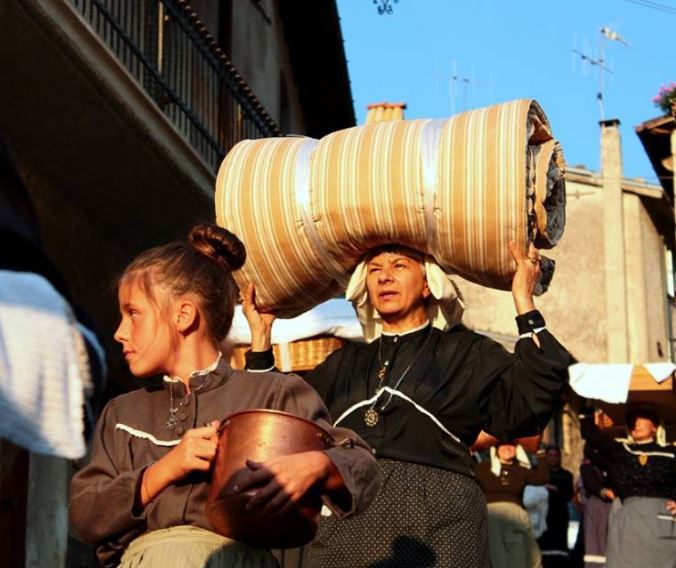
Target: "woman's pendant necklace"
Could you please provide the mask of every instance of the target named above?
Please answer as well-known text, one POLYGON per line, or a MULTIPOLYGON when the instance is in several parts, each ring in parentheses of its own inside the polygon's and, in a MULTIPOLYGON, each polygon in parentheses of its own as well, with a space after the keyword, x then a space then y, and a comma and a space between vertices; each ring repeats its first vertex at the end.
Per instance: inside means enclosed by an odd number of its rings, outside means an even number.
MULTIPOLYGON (((379 413, 375 408, 376 400, 366 411, 364 415, 364 421, 366 426, 371 428, 376 426, 379 421, 379 413)), ((389 360, 384 362, 377 374, 378 384, 378 390, 382 387, 388 370, 389 364, 389 360)))
POLYGON ((367 427, 372 427, 376 426, 379 420, 379 414, 374 407, 370 407, 364 414, 364 422, 367 427))
MULTIPOLYGON (((389 370, 390 360, 386 360, 382 365, 381 369, 378 371, 377 376, 379 382, 376 391, 377 397, 364 414, 364 422, 367 427, 374 427, 378 424, 380 417, 379 411, 375 408, 378 401, 378 397, 387 376, 389 370)), ((398 388, 411 369, 414 363, 422 352, 430 339, 432 335, 433 328, 430 325, 430 331, 425 340, 413 357, 397 381, 393 388, 395 392, 398 388)), ((391 401, 393 396, 391 391, 390 396, 383 406, 380 407, 380 412, 384 411, 391 401)), ((382 339, 381 335, 378 353, 378 360, 381 361, 382 339)))

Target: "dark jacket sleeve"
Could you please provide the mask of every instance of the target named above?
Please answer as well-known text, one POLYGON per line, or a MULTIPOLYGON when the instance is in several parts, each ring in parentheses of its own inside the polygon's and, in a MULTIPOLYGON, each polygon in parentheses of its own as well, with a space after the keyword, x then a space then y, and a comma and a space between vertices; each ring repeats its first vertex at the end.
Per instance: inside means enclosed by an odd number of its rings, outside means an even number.
POLYGON ((526 484, 533 485, 546 485, 549 479, 549 467, 545 456, 541 455, 537 455, 537 467, 529 471, 526 477, 526 484))
POLYGON ((276 368, 273 349, 271 348, 266 351, 256 352, 249 350, 245 353, 245 370, 252 372, 263 372, 276 371, 276 368))
POLYGON ((594 450, 600 454, 602 458, 612 461, 614 453, 620 444, 614 440, 608 435, 599 430, 594 421, 593 411, 588 411, 581 420, 580 424, 581 428, 581 435, 591 447, 594 450))
MULTIPOLYGON (((480 390, 478 397, 480 409, 485 424, 484 429, 497 438, 507 440, 541 433, 560 404, 562 390, 568 376, 568 368, 572 361, 571 355, 545 328, 537 333, 537 343, 532 336, 523 337, 517 342, 514 354, 510 354, 499 344, 487 338, 481 338, 478 355, 474 359, 474 373, 475 383, 480 390)), ((538 312, 531 312, 516 319, 525 317, 545 324, 538 312)))
POLYGON ((603 476, 599 470, 592 464, 582 464, 580 467, 580 475, 585 492, 587 496, 593 495, 599 498, 602 498, 601 493, 604 488, 603 476))
MULTIPOLYGON (((313 369, 304 375, 304 380, 311 385, 326 405, 331 405, 328 399, 327 386, 332 383, 329 379, 336 376, 343 361, 350 348, 350 342, 347 342, 344 346, 329 354, 327 358, 313 369)), ((255 352, 249 351, 245 354, 246 364, 246 370, 252 372, 261 372, 273 369, 277 371, 275 363, 274 353, 272 349, 262 352, 255 352)))
POLYGON ((117 424, 114 399, 105 408, 96 426, 90 462, 73 477, 71 484, 70 511, 70 520, 75 530, 82 540, 91 544, 101 545, 110 539, 117 540, 122 535, 132 532, 134 537, 145 530, 145 515, 143 509, 137 507, 136 501, 142 473, 146 466, 132 470, 129 456, 123 444, 116 443, 115 430, 117 424))
POLYGON ((278 383, 280 387, 276 402, 278 408, 316 422, 332 436, 336 445, 325 452, 338 470, 351 497, 350 509, 345 509, 325 495, 325 502, 338 517, 342 517, 363 511, 371 502, 379 489, 381 480, 375 459, 368 445, 352 430, 332 426, 328 411, 315 390, 299 377, 292 375, 280 377, 278 383))

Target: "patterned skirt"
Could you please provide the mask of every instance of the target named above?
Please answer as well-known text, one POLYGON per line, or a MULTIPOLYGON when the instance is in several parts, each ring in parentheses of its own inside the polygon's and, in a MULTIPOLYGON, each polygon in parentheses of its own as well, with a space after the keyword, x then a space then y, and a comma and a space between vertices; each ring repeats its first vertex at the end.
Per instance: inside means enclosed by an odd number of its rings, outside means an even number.
POLYGON ((303 552, 303 568, 359 567, 380 568, 432 567, 459 568, 488 568, 487 516, 485 500, 477 483, 467 476, 428 466, 379 458, 378 462, 383 480, 381 488, 373 502, 365 512, 352 518, 340 520, 333 516, 322 518, 316 539, 303 552))

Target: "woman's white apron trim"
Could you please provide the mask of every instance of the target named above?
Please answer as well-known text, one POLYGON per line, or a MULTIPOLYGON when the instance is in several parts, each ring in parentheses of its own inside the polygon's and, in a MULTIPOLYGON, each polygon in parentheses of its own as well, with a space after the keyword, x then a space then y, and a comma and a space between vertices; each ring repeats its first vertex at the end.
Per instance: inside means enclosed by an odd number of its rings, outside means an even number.
POLYGON ((439 428, 456 442, 462 444, 461 440, 447 429, 434 415, 403 393, 386 386, 377 391, 373 397, 359 402, 349 408, 333 423, 334 428, 349 415, 360 408, 371 405, 376 402, 381 395, 385 392, 398 397, 412 404, 416 410, 429 417, 435 424, 439 428))
POLYGON ((175 446, 179 444, 181 440, 180 439, 174 440, 160 440, 151 434, 147 432, 135 429, 125 424, 119 423, 115 425, 116 430, 121 430, 126 432, 135 437, 148 440, 154 444, 158 446, 163 446, 168 447, 175 446))

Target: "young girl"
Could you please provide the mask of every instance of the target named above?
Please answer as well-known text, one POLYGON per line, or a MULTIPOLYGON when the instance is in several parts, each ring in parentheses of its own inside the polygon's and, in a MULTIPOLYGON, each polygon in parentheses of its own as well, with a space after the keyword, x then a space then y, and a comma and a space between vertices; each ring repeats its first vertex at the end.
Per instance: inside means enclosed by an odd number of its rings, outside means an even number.
POLYGON ((364 510, 380 485, 374 460, 367 446, 350 430, 331 428, 327 411, 317 394, 298 377, 269 373, 252 374, 233 370, 221 356, 218 347, 231 326, 237 291, 231 272, 244 264, 245 250, 238 238, 224 229, 208 224, 194 227, 187 242, 176 242, 146 251, 130 264, 120 279, 118 292, 121 322, 115 334, 133 374, 139 377, 164 374, 163 386, 136 390, 113 399, 103 411, 94 436, 91 462, 74 477, 71 487, 70 515, 73 526, 83 540, 95 545, 102 566, 192 566, 227 567, 277 565, 271 554, 213 533, 205 516, 204 507, 209 487, 209 471, 218 444, 217 427, 222 418, 244 409, 265 408, 284 410, 317 422, 337 439, 348 437, 355 441, 353 447, 337 447, 324 452, 307 452, 276 458, 262 464, 250 463, 251 473, 239 489, 244 493, 251 485, 262 486, 248 504, 272 515, 300 499, 311 488, 319 488, 332 511, 341 516, 364 510))

